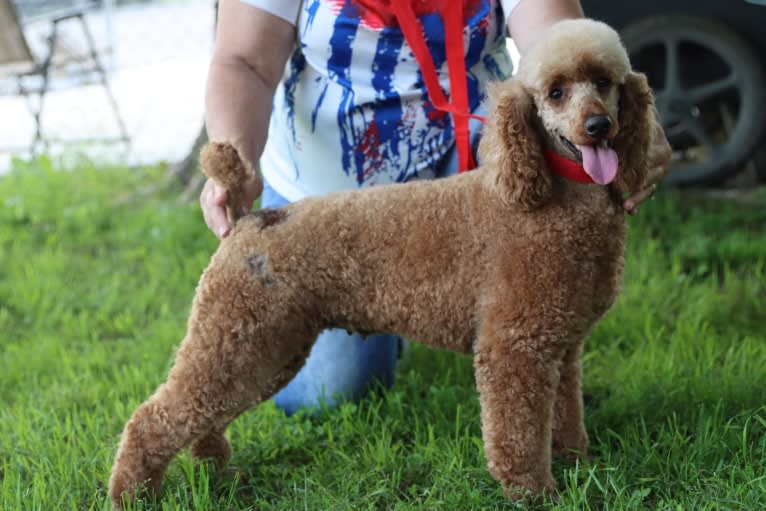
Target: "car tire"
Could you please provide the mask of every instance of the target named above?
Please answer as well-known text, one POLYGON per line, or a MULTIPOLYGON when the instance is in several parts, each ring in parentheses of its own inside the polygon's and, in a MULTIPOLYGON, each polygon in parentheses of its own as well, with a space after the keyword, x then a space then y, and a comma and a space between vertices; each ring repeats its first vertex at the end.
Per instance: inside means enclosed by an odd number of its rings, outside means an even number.
POLYGON ((674 149, 674 160, 666 181, 678 185, 716 184, 737 171, 762 141, 766 125, 766 81, 761 60, 750 44, 723 23, 707 18, 683 15, 660 15, 644 18, 626 27, 621 34, 635 68, 646 73, 655 92, 656 104, 668 138, 674 149))

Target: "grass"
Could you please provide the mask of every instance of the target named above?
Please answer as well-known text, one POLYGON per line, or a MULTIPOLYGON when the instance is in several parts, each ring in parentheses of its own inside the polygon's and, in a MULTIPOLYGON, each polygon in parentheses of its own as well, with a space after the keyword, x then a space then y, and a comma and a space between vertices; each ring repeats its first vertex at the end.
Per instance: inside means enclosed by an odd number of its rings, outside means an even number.
MULTIPOLYGON (((203 226, 197 204, 177 204, 177 191, 168 185, 151 192, 146 184, 164 182, 161 170, 94 169, 85 164, 73 172, 55 172, 46 159, 19 165, 0 184, 0 510, 109 509, 105 487, 120 430, 132 411, 163 380, 183 331, 195 284, 217 243, 203 226)), ((766 233, 766 193, 751 205, 707 200, 667 190, 632 219, 624 291, 618 303, 588 340, 585 362, 585 388, 592 460, 578 465, 553 465, 560 488, 556 498, 537 505, 542 509, 766 510, 766 233)), ((182 454, 171 464, 161 496, 154 502, 140 502, 133 508, 169 510, 330 510, 423 510, 517 509, 523 506, 507 501, 486 470, 481 445, 478 408, 469 357, 416 347, 392 391, 312 416, 285 418, 270 403, 237 419, 229 431, 239 475, 220 474, 182 454)))

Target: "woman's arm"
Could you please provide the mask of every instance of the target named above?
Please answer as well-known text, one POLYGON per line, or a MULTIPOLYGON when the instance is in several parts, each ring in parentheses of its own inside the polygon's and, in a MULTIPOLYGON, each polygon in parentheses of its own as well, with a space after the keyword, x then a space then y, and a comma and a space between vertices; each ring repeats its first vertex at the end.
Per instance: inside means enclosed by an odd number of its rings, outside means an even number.
MULTIPOLYGON (((206 94, 206 127, 210 140, 231 142, 243 158, 255 169, 266 142, 272 99, 295 41, 295 26, 283 19, 237 0, 220 0, 215 46, 209 70, 206 94)), ((219 237, 225 236, 230 229, 225 211, 226 193, 209 179, 203 188, 200 201, 207 226, 219 237)), ((243 208, 250 209, 254 200, 259 196, 262 188, 260 178, 256 176, 246 187, 243 208)))

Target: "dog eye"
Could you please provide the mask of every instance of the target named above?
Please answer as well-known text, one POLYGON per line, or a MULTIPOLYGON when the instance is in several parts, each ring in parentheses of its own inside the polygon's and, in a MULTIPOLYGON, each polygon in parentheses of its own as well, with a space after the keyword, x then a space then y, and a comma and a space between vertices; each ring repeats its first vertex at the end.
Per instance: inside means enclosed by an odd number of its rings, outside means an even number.
POLYGON ((558 100, 562 98, 563 94, 563 91, 559 88, 553 88, 549 93, 549 98, 554 100, 558 100))
POLYGON ((596 85, 598 89, 603 89, 609 87, 611 84, 611 80, 607 78, 598 78, 595 82, 596 85))

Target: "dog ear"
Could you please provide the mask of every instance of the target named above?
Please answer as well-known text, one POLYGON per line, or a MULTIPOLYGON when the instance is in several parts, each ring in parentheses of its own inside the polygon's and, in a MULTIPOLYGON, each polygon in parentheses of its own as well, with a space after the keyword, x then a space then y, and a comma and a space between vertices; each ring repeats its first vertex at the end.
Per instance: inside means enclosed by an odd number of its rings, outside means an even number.
POLYGON ((641 73, 630 72, 620 90, 619 132, 614 141, 614 147, 618 155, 619 166, 614 185, 622 193, 634 193, 642 189, 647 176, 649 151, 652 137, 654 110, 652 94, 645 75, 641 73))
POLYGON ((517 78, 493 85, 488 91, 493 107, 479 147, 479 159, 494 175, 494 182, 509 203, 516 203, 529 210, 542 206, 549 200, 552 189, 552 179, 545 162, 542 151, 542 145, 537 132, 537 111, 532 97, 517 78))

